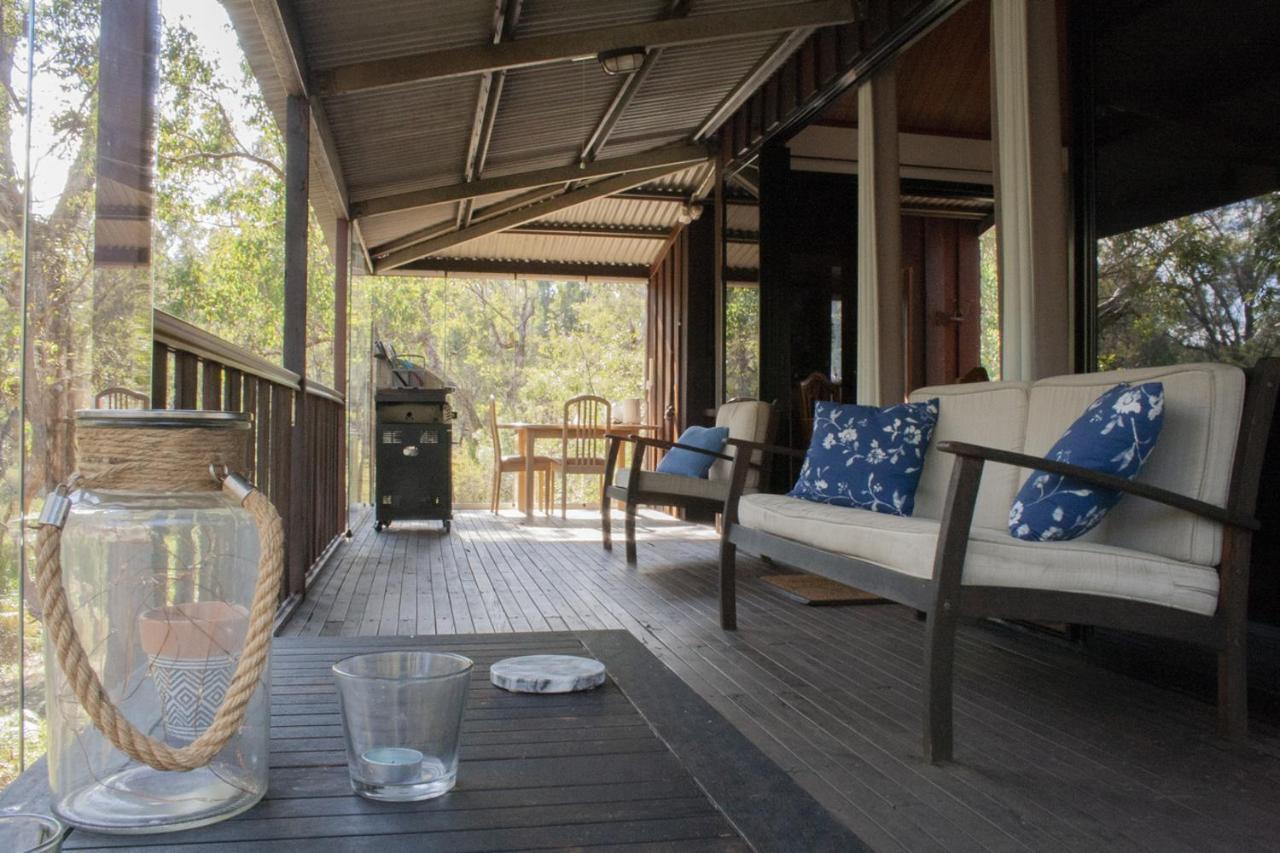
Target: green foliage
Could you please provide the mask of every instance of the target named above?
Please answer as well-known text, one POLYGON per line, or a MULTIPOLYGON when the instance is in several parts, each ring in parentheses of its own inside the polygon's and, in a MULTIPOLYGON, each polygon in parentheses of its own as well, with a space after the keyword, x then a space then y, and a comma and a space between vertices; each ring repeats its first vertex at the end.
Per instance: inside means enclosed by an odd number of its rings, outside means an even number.
POLYGON ((725 288, 725 399, 737 397, 757 397, 759 393, 759 346, 760 308, 759 289, 754 287, 730 286, 725 288))
MULTIPOLYGON (((165 22, 161 63, 157 157, 154 282, 156 306, 238 344, 263 357, 278 361, 282 351, 284 243, 284 142, 246 63, 232 75, 216 66, 197 35, 180 19, 165 22)), ((332 383, 333 261, 323 232, 313 216, 309 235, 308 372, 320 382, 332 383)))
POLYGON ((992 227, 979 236, 980 264, 980 362, 991 379, 999 379, 1001 374, 1000 292, 997 254, 998 248, 996 228, 992 227))
MULTIPOLYGON (((353 300, 370 306, 371 334, 394 345, 398 352, 426 366, 458 389, 451 399, 460 416, 455 423, 454 497, 459 504, 487 504, 493 452, 487 421, 489 401, 496 403, 499 421, 560 422, 566 398, 587 392, 615 400, 642 396, 645 343, 644 324, 646 291, 643 285, 564 282, 357 277, 353 300)), ((367 483, 367 405, 362 409, 353 403, 351 417, 360 419, 348 433, 356 447, 352 481, 367 483)), ((356 351, 353 335, 353 352, 362 364, 353 368, 353 387, 369 381, 368 347, 356 351)), ((570 477, 570 501, 580 502, 587 496, 587 477, 570 477)), ((505 453, 515 453, 514 436, 507 431, 505 453)), ((539 452, 558 453, 549 441, 539 452)), ((507 499, 514 479, 508 477, 507 499)))
POLYGON ((1260 358, 1280 351, 1280 193, 1270 193, 1253 199, 1131 231, 1098 241, 1098 310, 1100 330, 1099 367, 1107 368, 1208 360, 1248 365, 1260 358))

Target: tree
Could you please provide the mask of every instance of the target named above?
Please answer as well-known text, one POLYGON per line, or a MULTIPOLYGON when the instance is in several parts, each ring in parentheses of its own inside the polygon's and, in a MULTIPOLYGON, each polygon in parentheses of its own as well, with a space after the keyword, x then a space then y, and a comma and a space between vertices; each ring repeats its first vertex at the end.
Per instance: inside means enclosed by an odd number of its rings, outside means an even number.
POLYGON ((1249 365, 1262 356, 1280 351, 1280 195, 1273 193, 1099 240, 1099 282, 1100 366, 1105 368, 1206 360, 1249 365))

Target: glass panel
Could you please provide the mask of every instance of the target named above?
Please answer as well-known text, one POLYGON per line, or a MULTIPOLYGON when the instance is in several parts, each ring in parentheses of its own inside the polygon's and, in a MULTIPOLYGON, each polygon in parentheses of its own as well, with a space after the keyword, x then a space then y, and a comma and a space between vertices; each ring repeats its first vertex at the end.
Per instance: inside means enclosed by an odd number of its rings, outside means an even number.
POLYGON ((39 720, 34 711, 26 724, 23 670, 37 671, 40 667, 38 626, 21 603, 24 492, 22 488, 22 456, 25 432, 22 416, 23 316, 23 224, 26 195, 25 169, 29 161, 25 145, 27 107, 29 42, 26 37, 25 4, 7 3, 0 18, 4 51, 0 53, 0 147, 0 177, 5 203, 0 220, 0 284, 4 289, 4 299, 0 301, 0 318, 4 356, 0 369, 0 389, 5 411, 0 439, 0 498, 3 502, 4 535, 0 540, 0 788, 19 773, 24 756, 22 732, 25 726, 29 732, 28 747, 33 755, 42 751, 39 720))
POLYGON ((842 300, 838 298, 831 299, 830 332, 831 345, 829 365, 829 374, 833 383, 838 384, 842 381, 842 325, 843 321, 842 300))
POLYGON ((1001 376, 1001 344, 1000 287, 998 265, 998 244, 996 227, 992 226, 979 236, 980 274, 980 363, 991 380, 999 380, 1001 376))
MULTIPOLYGON (((494 450, 488 424, 489 402, 496 401, 498 420, 560 424, 565 400, 577 394, 596 394, 614 402, 644 396, 646 286, 634 283, 527 281, 354 276, 357 300, 368 300, 373 338, 392 344, 400 355, 425 366, 458 390, 450 398, 458 417, 454 424, 453 484, 455 505, 488 506, 494 450)), ((598 477, 569 476, 569 503, 594 503, 599 489, 598 477)), ((558 439, 545 439, 537 445, 538 454, 559 456, 558 439)), ((517 453, 515 432, 501 431, 504 454, 517 453)), ((503 477, 502 501, 513 501, 515 476, 503 477)), ((353 372, 353 387, 362 380, 353 372)), ((367 452, 359 463, 367 467, 367 452)))
POLYGON ((282 345, 283 289, 284 141, 273 117, 266 107, 256 80, 248 70, 222 4, 167 1, 160 4, 163 20, 156 205, 156 306, 255 354, 279 362, 282 345))
POLYGON ((735 285, 731 283, 725 289, 725 398, 730 399, 737 397, 759 397, 760 304, 758 286, 735 285))
POLYGON ((307 353, 307 377, 331 388, 335 380, 334 367, 334 292, 335 270, 332 248, 316 217, 312 211, 308 244, 307 353))
POLYGON ((1209 360, 1249 365, 1261 357, 1280 353, 1280 192, 1275 192, 1104 238, 1098 244, 1099 367, 1105 369, 1209 360))

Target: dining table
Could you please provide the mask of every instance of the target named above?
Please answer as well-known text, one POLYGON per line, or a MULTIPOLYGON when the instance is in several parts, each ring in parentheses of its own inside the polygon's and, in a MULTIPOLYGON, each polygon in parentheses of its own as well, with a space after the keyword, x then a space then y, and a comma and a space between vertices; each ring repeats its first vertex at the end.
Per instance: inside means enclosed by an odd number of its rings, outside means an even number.
MULTIPOLYGON (((534 494, 535 453, 538 440, 561 439, 564 428, 564 423, 507 422, 497 424, 499 429, 514 431, 517 437, 518 452, 525 460, 524 472, 517 472, 517 506, 525 515, 526 521, 533 520, 534 494)), ((657 432, 659 425, 640 423, 615 423, 609 425, 590 428, 602 436, 610 432, 626 435, 657 432)), ((618 466, 625 465, 625 443, 619 455, 618 466)))

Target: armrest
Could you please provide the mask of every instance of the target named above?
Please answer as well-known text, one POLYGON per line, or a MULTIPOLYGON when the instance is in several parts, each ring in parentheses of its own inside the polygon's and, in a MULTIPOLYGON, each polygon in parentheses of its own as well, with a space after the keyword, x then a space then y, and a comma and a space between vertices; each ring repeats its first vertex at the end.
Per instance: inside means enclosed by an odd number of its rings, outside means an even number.
POLYGON ((1202 501, 1148 484, 1062 462, 1020 453, 959 442, 943 441, 936 444, 936 449, 958 456, 1043 471, 1073 478, 1089 484, 1132 495, 1176 508, 1222 524, 1248 530, 1257 530, 1261 528, 1257 520, 1202 501))
POLYGON ((729 438, 727 444, 751 452, 743 455, 752 455, 758 451, 765 455, 778 454, 803 459, 807 451, 776 445, 772 445, 740 439, 729 438))

